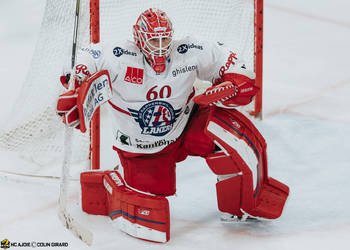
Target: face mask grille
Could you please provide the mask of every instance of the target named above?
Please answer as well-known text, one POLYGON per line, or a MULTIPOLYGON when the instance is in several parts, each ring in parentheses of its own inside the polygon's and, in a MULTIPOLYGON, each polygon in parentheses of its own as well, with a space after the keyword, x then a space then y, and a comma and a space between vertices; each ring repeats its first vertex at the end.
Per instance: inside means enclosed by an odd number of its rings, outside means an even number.
POLYGON ((151 33, 150 33, 139 31, 142 41, 141 46, 143 51, 150 55, 162 57, 166 57, 170 54, 172 42, 172 33, 174 32, 151 33))

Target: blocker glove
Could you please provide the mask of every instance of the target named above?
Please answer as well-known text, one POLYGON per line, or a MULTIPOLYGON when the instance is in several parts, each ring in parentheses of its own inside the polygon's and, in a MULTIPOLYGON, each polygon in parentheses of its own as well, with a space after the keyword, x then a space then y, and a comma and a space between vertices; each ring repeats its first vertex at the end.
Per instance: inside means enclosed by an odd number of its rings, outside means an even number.
POLYGON ((60 95, 58 99, 56 113, 62 117, 64 123, 69 126, 79 129, 80 128, 79 124, 80 124, 77 104, 77 100, 80 84, 81 86, 82 80, 77 76, 72 77, 70 73, 60 76, 60 81, 63 86, 70 91, 60 95))
POLYGON ((57 114, 61 116, 63 120, 64 123, 71 127, 75 128, 80 129, 80 123, 78 110, 77 101, 79 88, 76 89, 72 90, 71 90, 59 96, 57 104, 57 114))
MULTIPOLYGON (((79 77, 74 76, 70 78, 68 85, 68 92, 60 95, 57 102, 57 109, 56 107, 57 114, 61 116, 65 125, 79 129, 82 133, 86 132, 87 127, 95 112, 102 104, 112 98, 112 88, 109 74, 107 70, 103 70, 96 72, 88 77, 82 82, 79 77)), ((68 78, 61 77, 61 82, 66 83, 68 78)))

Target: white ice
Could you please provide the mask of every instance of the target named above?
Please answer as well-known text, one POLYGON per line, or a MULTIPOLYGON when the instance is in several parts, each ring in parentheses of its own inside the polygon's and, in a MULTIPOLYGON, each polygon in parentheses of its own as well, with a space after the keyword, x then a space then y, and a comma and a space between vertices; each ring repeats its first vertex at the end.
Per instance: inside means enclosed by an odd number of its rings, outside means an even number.
MULTIPOLYGON (((206 165, 204 160, 199 158, 189 158, 177 167, 177 195, 171 198, 171 241, 166 244, 156 244, 135 239, 111 227, 108 218, 83 214, 75 206, 71 207, 73 213, 95 233, 94 244, 89 248, 63 227, 57 217, 58 179, 20 177, 7 174, 3 171, 18 171, 31 169, 31 173, 46 175, 60 175, 59 165, 48 169, 29 164, 13 153, 1 152, 0 177, 0 241, 6 238, 13 242, 68 242, 70 249, 187 249, 274 249, 278 250, 315 249, 350 249, 350 188, 349 184, 350 172, 350 31, 349 0, 327 0, 289 1, 265 0, 264 23, 264 120, 256 123, 268 142, 269 175, 289 185, 291 193, 283 215, 276 221, 247 223, 221 223, 216 206, 215 178, 206 165)), ((39 30, 45 2, 41 0, 0 0, 0 59, 1 89, 0 93, 1 123, 5 122, 15 101, 28 70, 39 30)), ((73 201, 79 198, 72 196, 73 201)))

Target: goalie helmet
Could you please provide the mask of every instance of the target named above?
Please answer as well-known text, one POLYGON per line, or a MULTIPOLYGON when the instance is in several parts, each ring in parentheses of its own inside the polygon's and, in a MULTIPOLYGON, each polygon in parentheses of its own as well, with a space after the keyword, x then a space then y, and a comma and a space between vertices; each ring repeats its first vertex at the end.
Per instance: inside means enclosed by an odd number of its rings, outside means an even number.
POLYGON ((151 66, 157 73, 161 73, 165 71, 166 65, 166 60, 170 53, 171 49, 172 38, 173 32, 172 24, 170 20, 167 16, 165 12, 158 9, 150 8, 143 12, 139 17, 136 23, 133 27, 133 33, 134 39, 137 45, 145 56, 151 66))

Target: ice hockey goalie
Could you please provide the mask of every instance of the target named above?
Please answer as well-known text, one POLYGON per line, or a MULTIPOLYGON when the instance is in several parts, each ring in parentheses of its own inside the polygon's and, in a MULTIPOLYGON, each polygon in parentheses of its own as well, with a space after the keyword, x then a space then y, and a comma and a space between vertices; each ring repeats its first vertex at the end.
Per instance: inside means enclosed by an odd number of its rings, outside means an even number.
POLYGON ((179 40, 173 40, 173 26, 165 12, 157 9, 149 9, 141 14, 133 28, 134 41, 119 41, 109 44, 100 44, 80 49, 74 70, 75 75, 70 78, 76 88, 60 95, 56 109, 66 124, 84 131, 93 111, 104 102, 109 108, 113 123, 114 148, 120 159, 122 167, 120 171, 90 171, 81 173, 82 199, 82 209, 89 214, 108 215, 125 233, 141 239, 157 242, 167 242, 170 238, 169 204, 166 197, 176 194, 175 166, 177 162, 185 160, 187 156, 199 156, 205 158, 208 165, 218 179, 216 186, 218 206, 225 220, 253 218, 274 219, 281 215, 290 189, 280 182, 268 176, 268 165, 265 140, 251 121, 238 111, 236 107, 249 104, 259 90, 255 85, 255 74, 247 68, 239 58, 239 53, 222 45, 199 41, 189 37, 179 40), (196 95, 193 84, 196 78, 214 83, 202 95, 196 95), (98 95, 102 101, 93 102, 98 95))

